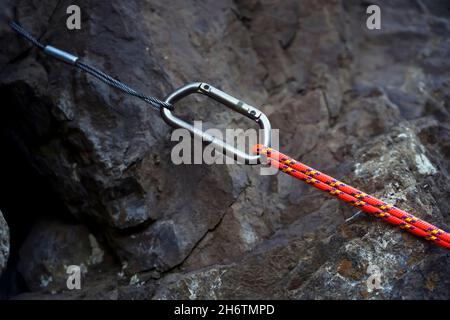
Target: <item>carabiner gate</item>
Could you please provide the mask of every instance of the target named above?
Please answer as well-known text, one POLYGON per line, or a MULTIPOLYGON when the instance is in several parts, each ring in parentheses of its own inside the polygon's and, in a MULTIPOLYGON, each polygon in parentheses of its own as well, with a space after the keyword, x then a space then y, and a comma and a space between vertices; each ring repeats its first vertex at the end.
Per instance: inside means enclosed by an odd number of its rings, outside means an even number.
MULTIPOLYGON (((177 89, 166 97, 164 101, 170 104, 174 104, 183 98, 193 93, 199 93, 207 96, 217 101, 231 109, 251 119, 257 123, 263 131, 262 141, 258 142, 268 147, 271 145, 271 126, 269 120, 266 115, 256 108, 247 104, 244 102, 206 83, 198 82, 194 82, 177 89)), ((260 163, 261 155, 251 155, 237 149, 233 146, 199 129, 179 118, 173 115, 171 111, 165 108, 161 108, 161 117, 171 126, 177 128, 183 128, 187 130, 197 137, 202 139, 203 141, 211 143, 215 148, 224 154, 232 156, 236 160, 241 161, 247 164, 256 164, 260 163)))

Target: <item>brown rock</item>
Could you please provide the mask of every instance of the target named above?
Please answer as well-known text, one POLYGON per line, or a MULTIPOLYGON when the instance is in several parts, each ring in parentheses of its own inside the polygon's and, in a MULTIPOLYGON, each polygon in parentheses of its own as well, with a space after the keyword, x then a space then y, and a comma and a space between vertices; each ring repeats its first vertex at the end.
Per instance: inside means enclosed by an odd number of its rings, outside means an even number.
MULTIPOLYGON (((450 294, 446 271, 450 260, 445 251, 363 214, 346 222, 357 211, 285 175, 259 176, 257 168, 242 166, 173 165, 170 160, 170 128, 147 106, 72 68, 44 57, 12 32, 1 30, 0 39, 10 44, 0 55, 0 93, 6 106, 1 112, 1 132, 49 182, 74 217, 91 222, 108 240, 108 244, 126 268, 126 277, 154 272, 153 278, 141 286, 118 289, 113 279, 91 289, 108 287, 113 297, 164 298, 199 298, 388 299, 448 298, 450 294), (377 265, 381 271, 381 289, 367 290, 368 265, 377 265), (435 274, 433 291, 426 288, 429 272, 435 274)), ((261 106, 280 133, 282 150, 294 157, 449 230, 450 151, 449 81, 448 4, 440 1, 420 1, 412 7, 408 1, 382 2, 383 17, 382 30, 370 31, 364 27, 366 1, 287 0, 198 2, 182 0, 160 3, 138 1, 80 2, 84 17, 81 31, 68 32, 64 25, 66 2, 27 0, 13 4, 19 22, 46 42, 78 54, 81 58, 145 92, 160 97, 186 82, 201 80, 217 86, 255 106, 261 106)), ((248 128, 241 116, 200 97, 178 104, 176 113, 187 119, 203 119, 208 126, 248 128)), ((54 265, 61 265, 66 251, 58 251, 54 265)), ((29 241, 25 247, 32 253, 36 243, 29 241)), ((44 237, 47 226, 41 226, 40 237, 44 237)), ((85 243, 78 252, 87 252, 85 243)), ((36 252, 47 252, 43 245, 36 252)))
POLYGON ((99 244, 96 239, 84 226, 78 225, 70 225, 63 223, 51 221, 43 221, 34 226, 24 243, 20 251, 20 258, 18 268, 30 290, 35 291, 57 292, 68 289, 66 284, 69 276, 67 272, 67 268, 72 265, 79 266, 81 273, 82 287, 87 276, 99 270, 99 266, 104 262, 105 256, 105 252, 99 244))

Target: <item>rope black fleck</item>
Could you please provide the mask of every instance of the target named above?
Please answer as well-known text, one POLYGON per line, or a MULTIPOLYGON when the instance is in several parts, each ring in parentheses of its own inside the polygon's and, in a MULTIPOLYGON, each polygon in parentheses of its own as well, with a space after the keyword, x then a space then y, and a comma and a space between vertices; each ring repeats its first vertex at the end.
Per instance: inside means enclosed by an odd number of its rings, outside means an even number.
MULTIPOLYGON (((141 99, 152 106, 154 109, 158 110, 161 108, 166 108, 173 111, 173 106, 154 97, 143 94, 138 92, 119 80, 115 79, 103 72, 98 69, 91 66, 84 62, 79 59, 76 59, 75 63, 72 64, 77 67, 83 71, 90 74, 100 80, 107 84, 116 88, 128 94, 136 97, 141 99)), ((50 47, 44 45, 41 43, 27 31, 15 22, 10 23, 11 28, 29 41, 34 45, 45 52, 45 49, 50 47)))

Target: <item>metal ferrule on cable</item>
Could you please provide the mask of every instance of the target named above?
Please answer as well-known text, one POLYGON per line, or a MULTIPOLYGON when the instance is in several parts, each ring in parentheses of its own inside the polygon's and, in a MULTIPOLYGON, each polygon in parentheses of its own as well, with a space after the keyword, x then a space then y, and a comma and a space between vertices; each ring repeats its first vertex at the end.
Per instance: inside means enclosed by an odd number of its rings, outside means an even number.
POLYGON ((59 60, 74 66, 93 76, 107 84, 120 90, 125 93, 139 98, 149 104, 153 109, 160 110, 162 107, 173 111, 173 106, 168 103, 151 96, 146 95, 135 90, 124 83, 116 79, 80 60, 77 56, 52 46, 42 44, 39 40, 32 36, 29 32, 14 21, 10 23, 11 28, 44 52, 48 55, 53 57, 59 60))
POLYGON ((67 52, 59 49, 48 45, 44 47, 44 52, 49 55, 62 61, 75 66, 78 59, 78 57, 67 52))

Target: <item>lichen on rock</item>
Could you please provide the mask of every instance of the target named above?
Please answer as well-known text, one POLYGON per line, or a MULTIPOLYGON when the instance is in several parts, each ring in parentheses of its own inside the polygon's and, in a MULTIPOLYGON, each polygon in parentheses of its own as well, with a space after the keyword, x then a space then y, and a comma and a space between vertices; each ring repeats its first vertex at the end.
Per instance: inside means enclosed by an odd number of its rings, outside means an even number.
POLYGON ((0 276, 7 265, 10 248, 9 243, 9 229, 7 224, 0 210, 0 276))

